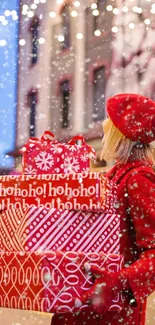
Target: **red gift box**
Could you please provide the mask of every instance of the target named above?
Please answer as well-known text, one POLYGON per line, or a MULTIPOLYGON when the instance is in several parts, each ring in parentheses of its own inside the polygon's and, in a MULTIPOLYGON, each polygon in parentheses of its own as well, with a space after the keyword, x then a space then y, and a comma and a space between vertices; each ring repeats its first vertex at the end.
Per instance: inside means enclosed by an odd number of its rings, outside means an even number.
MULTIPOLYGON (((93 284, 91 275, 86 275, 83 267, 84 263, 88 262, 92 265, 96 265, 101 268, 105 268, 111 272, 119 271, 122 267, 123 259, 121 256, 115 255, 106 255, 102 253, 88 253, 88 254, 72 252, 54 252, 32 253, 27 253, 23 252, 19 253, 12 253, 0 252, 0 307, 40 311, 61 313, 66 312, 73 312, 77 310, 74 306, 74 302, 76 298, 80 299, 81 295, 85 293, 93 284)), ((109 310, 116 311, 120 310, 123 305, 121 294, 118 294, 111 303, 109 310)), ((80 309, 87 308, 87 305, 83 305, 80 309)))
POLYGON ((23 170, 24 174, 47 174, 54 173, 52 174, 63 173, 77 173, 85 171, 89 171, 90 167, 90 158, 95 159, 96 157, 95 151, 92 147, 88 146, 82 136, 76 136, 71 140, 67 143, 58 143, 55 139, 53 133, 46 131, 41 138, 30 138, 28 143, 22 148, 23 158, 23 170), (82 144, 76 144, 77 141, 81 142, 82 144))
POLYGON ((102 210, 102 212, 115 213, 117 205, 117 187, 105 177, 103 173, 85 172, 84 173, 39 175, 23 175, 19 176, 11 175, 0 176, 0 206, 1 210, 6 209, 14 209, 25 208, 31 205, 38 207, 54 208, 64 210, 89 210, 93 211, 102 210))
POLYGON ((69 210, 57 210, 53 209, 49 210, 42 208, 31 207, 27 209, 7 210, 1 214, 0 223, 0 250, 9 251, 20 251, 22 250, 29 251, 58 250, 65 251, 100 252, 102 251, 107 254, 114 253, 119 255, 120 249, 119 233, 120 229, 120 217, 115 214, 106 214, 99 212, 89 212, 69 210))

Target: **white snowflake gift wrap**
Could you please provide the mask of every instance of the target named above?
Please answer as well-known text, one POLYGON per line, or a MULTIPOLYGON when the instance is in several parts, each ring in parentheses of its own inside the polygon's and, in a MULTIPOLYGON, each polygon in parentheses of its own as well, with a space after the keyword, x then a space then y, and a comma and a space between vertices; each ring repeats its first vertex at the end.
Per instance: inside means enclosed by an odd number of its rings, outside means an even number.
POLYGON ((79 136, 75 137, 67 143, 59 143, 50 138, 46 138, 44 134, 41 138, 29 139, 29 142, 22 148, 23 160, 23 170, 24 174, 32 174, 69 173, 77 173, 85 171, 89 171, 90 167, 90 159, 95 159, 96 156, 95 151, 93 148, 87 145, 83 137, 79 136), (82 142, 82 144, 75 144, 78 140, 82 142))
POLYGON ((120 242, 119 238, 120 224, 120 219, 118 215, 99 212, 89 212, 70 210, 61 210, 30 207, 23 209, 13 209, 7 210, 1 214, 0 223, 0 250, 7 251, 33 251, 31 252, 50 250, 72 251, 93 252, 103 252, 106 254, 119 254, 120 250, 120 242))
MULTIPOLYGON (((103 253, 85 253, 52 251, 49 252, 46 251, 35 253, 18 252, 14 253, 0 252, 0 303, 0 307, 21 309, 60 313, 77 311, 79 308, 75 308, 74 302, 77 297, 79 299, 86 291, 90 289, 93 283, 91 274, 87 275, 84 269, 84 264, 87 263, 106 269, 110 272, 115 272, 120 270, 123 265, 123 260, 122 256, 116 255, 107 255, 103 253)), ((123 304, 121 295, 118 293, 113 299, 109 308, 109 310, 118 311, 122 308, 123 304)), ((80 309, 87 308, 87 305, 82 305, 80 309)))

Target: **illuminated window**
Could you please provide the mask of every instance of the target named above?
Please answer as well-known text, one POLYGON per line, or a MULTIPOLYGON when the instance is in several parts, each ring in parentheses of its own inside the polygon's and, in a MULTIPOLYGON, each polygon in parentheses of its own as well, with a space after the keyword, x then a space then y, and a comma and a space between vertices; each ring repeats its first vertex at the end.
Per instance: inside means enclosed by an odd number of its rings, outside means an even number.
POLYGON ((63 9, 61 14, 62 18, 62 34, 64 38, 63 42, 61 42, 61 48, 62 50, 70 48, 70 14, 69 5, 65 5, 63 9))
POLYGON ((29 119, 29 136, 31 137, 35 137, 36 121, 36 113, 37 97, 37 92, 34 90, 33 90, 29 92, 28 96, 27 100, 28 98, 28 105, 30 110, 29 119))
POLYGON ((36 64, 38 60, 39 44, 38 40, 39 38, 39 22, 38 18, 36 18, 32 21, 30 29, 31 33, 31 63, 32 65, 36 64))
POLYGON ((93 15, 94 22, 93 23, 93 34, 94 32, 94 31, 99 29, 100 30, 104 29, 104 26, 102 26, 102 16, 104 16, 106 10, 106 6, 107 0, 98 0, 96 1, 97 7, 96 11, 95 9, 94 12, 98 13, 97 15, 93 15))
POLYGON ((94 83, 94 101, 93 116, 93 120, 95 121, 103 119, 105 115, 105 67, 103 66, 94 70, 94 79, 93 77, 94 83))
POLYGON ((66 80, 62 82, 60 86, 62 102, 61 113, 61 127, 63 128, 67 128, 69 125, 69 116, 70 100, 70 85, 69 80, 66 80))

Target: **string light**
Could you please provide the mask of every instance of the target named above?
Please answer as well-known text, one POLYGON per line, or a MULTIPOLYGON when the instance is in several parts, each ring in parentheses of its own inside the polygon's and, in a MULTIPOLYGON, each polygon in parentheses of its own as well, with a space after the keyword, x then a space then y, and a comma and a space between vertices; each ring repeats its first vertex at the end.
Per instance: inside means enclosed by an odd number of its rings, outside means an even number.
POLYGON ((128 12, 128 7, 126 6, 125 5, 122 9, 123 12, 126 13, 128 12))
POLYGON ((75 1, 74 4, 75 7, 79 7, 80 6, 80 2, 79 1, 75 1))
POLYGON ((17 19, 18 21, 18 16, 16 15, 15 15, 11 18, 16 21, 17 19))
POLYGON ((12 10, 11 12, 12 18, 12 20, 16 20, 14 21, 18 20, 17 10, 16 12, 16 10, 12 10))
POLYGON ((119 9, 118 8, 114 8, 113 11, 113 12, 115 15, 119 14, 119 9))
MULTIPOLYGON (((37 10, 37 6, 39 3, 43 3, 42 4, 47 2, 47 0, 33 0, 33 2, 30 7, 26 4, 22 4, 22 15, 28 16, 28 18, 32 18, 34 16, 34 12, 32 10, 37 10), (33 9, 31 10, 29 8, 33 9)), ((4 26, 8 24, 8 22, 5 18, 5 16, 7 17, 12 16, 13 21, 18 19, 17 11, 15 10, 9 11, 11 10, 5 10, 4 15, 0 15, 0 21, 4 26)), ((92 1, 91 5, 92 13, 95 17, 99 15, 99 11, 97 8, 97 3, 92 1)), ((118 13, 119 15, 119 10, 116 6, 114 9, 112 5, 107 5, 106 10, 109 11, 113 11, 113 14, 117 15, 118 13)), ((132 10, 137 13, 140 14, 144 11, 143 10, 142 8, 135 5, 136 6, 133 6, 132 10)), ((154 2, 151 6, 150 12, 155 15, 155 4, 154 2)), ((73 17, 77 17, 78 13, 75 9, 71 11, 71 16, 73 17)), ((56 12, 52 11, 48 13, 51 18, 56 18, 56 12)), ((77 0, 73 2, 73 3, 75 7, 79 7, 81 2, 77 0)), ((101 31, 99 30, 95 30, 94 34, 95 36, 99 36, 101 35, 101 31)), ((123 5, 122 10, 125 13, 129 12, 128 11, 128 7, 123 5)), ((145 25, 150 25, 150 18, 149 20, 148 18, 144 20, 145 25)), ((135 26, 135 24, 131 22, 128 26, 132 30, 135 26)), ((59 35, 58 38, 60 42, 63 42, 62 37, 63 39, 63 35, 59 35)), ((57 4, 62 4, 64 0, 56 0, 57 4)), ((81 38, 80 37, 81 33, 79 33, 75 36, 79 39, 83 38, 83 34, 81 38)), ((115 25, 112 29, 113 32, 116 33, 116 27, 115 25)), ((147 0, 147 2, 151 2, 153 0, 147 0)), ((130 0, 131 2, 134 0, 130 0)))
MULTIPOLYGON (((12 20, 16 21, 19 18, 16 10, 11 10, 13 11, 7 10, 5 10, 4 14, 0 16, 0 21, 5 27, 8 23, 7 19, 6 21, 5 18, 6 17, 7 17, 11 16, 12 20)), ((29 8, 27 4, 23 4, 22 9, 22 15, 28 15, 28 17, 33 17, 34 15, 34 14, 31 10, 29 14, 28 10, 29 8)), ((33 4, 30 6, 34 9, 35 9, 38 7, 34 4, 33 4)), ((35 0, 33 1, 38 3, 39 0, 35 0)))
POLYGON ((5 42, 7 41, 3 39, 1 40, 0 41, 0 46, 4 46, 8 43, 5 42))
POLYGON ((12 10, 11 13, 12 16, 17 15, 17 14, 16 10, 12 10))
POLYGON ((8 23, 8 21, 4 20, 3 22, 2 20, 2 25, 6 26, 8 23))
POLYGON ((27 6, 29 5, 24 4, 22 8, 22 9, 27 11, 29 7, 27 6))
POLYGON ((134 6, 132 10, 135 12, 140 14, 141 12, 142 14, 142 8, 138 7, 139 6, 134 6))
POLYGON ((113 9, 112 5, 108 5, 106 8, 107 11, 112 11, 113 9))
POLYGON ((73 17, 77 17, 77 11, 73 10, 71 13, 72 18, 73 17))
POLYGON ((45 39, 42 37, 40 38, 39 38, 38 42, 39 40, 39 44, 44 44, 45 43, 45 39))
POLYGON ((26 42, 24 39, 20 39, 19 41, 19 45, 22 46, 23 46, 27 43, 26 42))
POLYGON ((27 15, 30 19, 31 18, 34 16, 34 13, 31 11, 29 11, 27 15))
POLYGON ((94 16, 98 16, 99 15, 99 11, 96 9, 95 10, 94 9, 92 13, 94 16))
POLYGON ((5 20, 5 17, 1 15, 0 18, 0 20, 1 22, 5 20))
POLYGON ((112 28, 112 32, 115 33, 119 32, 118 31, 118 30, 117 26, 113 26, 112 28))
POLYGON ((64 38, 65 39, 63 35, 59 35, 58 38, 59 43, 60 42, 64 42, 64 38))
POLYGON ((150 12, 153 14, 155 14, 155 7, 151 8, 150 12))
POLYGON ((10 10, 5 10, 5 16, 7 17, 11 15, 11 14, 10 10))
POLYGON ((22 10, 22 14, 25 15, 27 15, 27 11, 26 10, 22 10))
POLYGON ((97 3, 92 3, 91 5, 91 9, 97 9, 97 3))
POLYGON ((49 15, 51 18, 55 18, 56 17, 56 13, 53 11, 52 10, 49 14, 49 15))
POLYGON ((134 29, 135 25, 135 24, 131 22, 130 24, 129 22, 129 27, 130 29, 134 29))
POLYGON ((143 8, 138 7, 138 11, 136 11, 140 14, 141 14, 143 10, 141 9, 143 8))
POLYGON ((148 25, 150 24, 150 19, 145 19, 144 22, 147 26, 148 25))
POLYGON ((101 31, 99 30, 95 30, 94 33, 94 35, 99 37, 101 35, 101 31))
POLYGON ((34 4, 31 5, 31 9, 35 10, 36 8, 37 10, 37 4, 32 3, 34 4))
POLYGON ((83 38, 83 34, 81 33, 77 33, 76 38, 80 40, 81 39, 83 38))

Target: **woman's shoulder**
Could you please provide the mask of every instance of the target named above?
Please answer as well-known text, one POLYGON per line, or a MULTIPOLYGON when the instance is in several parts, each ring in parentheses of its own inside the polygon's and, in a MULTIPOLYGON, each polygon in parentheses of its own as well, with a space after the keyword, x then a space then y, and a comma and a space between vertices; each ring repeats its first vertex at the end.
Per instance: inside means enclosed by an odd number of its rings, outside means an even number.
POLYGON ((137 161, 128 162, 125 164, 117 163, 114 167, 110 169, 106 175, 108 178, 112 180, 116 183, 120 183, 121 180, 125 178, 127 179, 130 176, 135 175, 135 176, 142 173, 147 175, 152 174, 154 174, 155 176, 155 170, 154 172, 153 166, 149 162, 145 161, 144 162, 136 160, 137 161))

